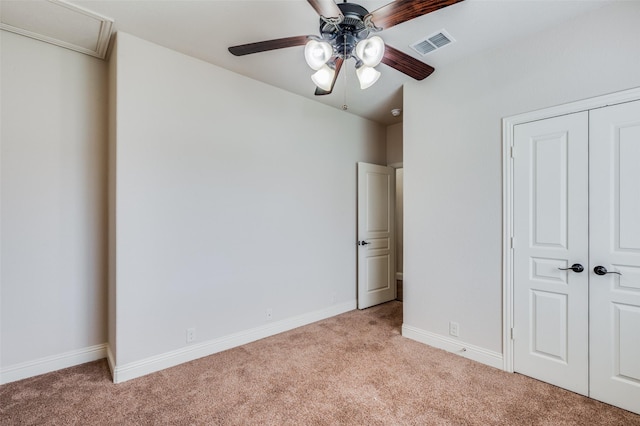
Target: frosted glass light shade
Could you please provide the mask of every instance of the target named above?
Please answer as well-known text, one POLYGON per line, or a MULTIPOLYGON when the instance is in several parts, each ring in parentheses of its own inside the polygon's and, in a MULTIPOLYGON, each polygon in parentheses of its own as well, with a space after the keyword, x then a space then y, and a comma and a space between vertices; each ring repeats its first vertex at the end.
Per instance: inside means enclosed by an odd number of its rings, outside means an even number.
POLYGON ((364 65, 356 69, 356 74, 360 83, 361 89, 366 89, 372 86, 379 78, 381 74, 375 69, 371 67, 364 65))
POLYGON ((325 91, 330 91, 335 74, 335 70, 326 65, 324 65, 315 73, 310 77, 316 86, 325 91))
POLYGON ((305 45, 305 49, 304 53, 306 62, 312 69, 317 70, 321 69, 331 57, 333 52, 331 45, 327 42, 314 40, 312 39, 305 45))
POLYGON ((365 66, 374 67, 380 63, 384 55, 385 49, 384 41, 378 36, 374 36, 361 41, 356 46, 356 55, 362 62, 365 66))

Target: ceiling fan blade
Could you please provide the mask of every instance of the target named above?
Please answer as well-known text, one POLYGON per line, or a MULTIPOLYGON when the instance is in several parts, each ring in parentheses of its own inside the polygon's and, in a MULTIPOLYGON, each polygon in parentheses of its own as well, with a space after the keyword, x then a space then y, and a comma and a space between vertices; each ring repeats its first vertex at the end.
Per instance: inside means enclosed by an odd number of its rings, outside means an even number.
POLYGON ((422 80, 430 75, 434 71, 433 67, 414 58, 386 44, 385 48, 385 52, 381 62, 413 78, 417 80, 422 80))
POLYGON ((326 91, 318 87, 316 87, 315 95, 318 96, 327 95, 331 93, 337 80, 339 73, 340 73, 341 67, 344 61, 344 59, 340 57, 336 57, 335 62, 335 73, 334 78, 331 85, 331 89, 328 91, 326 91))
POLYGON ((464 0, 396 0, 370 13, 365 17, 365 21, 370 20, 377 29, 386 29, 396 25, 418 17, 459 2, 464 0))
POLYGON ((333 0, 307 0, 309 4, 313 7, 320 16, 332 20, 337 20, 341 23, 344 17, 341 11, 333 0))
POLYGON ((242 45, 234 46, 228 48, 229 52, 237 56, 239 56, 272 50, 290 47, 301 46, 306 44, 310 38, 310 36, 292 36, 294 37, 289 37, 252 43, 242 45))

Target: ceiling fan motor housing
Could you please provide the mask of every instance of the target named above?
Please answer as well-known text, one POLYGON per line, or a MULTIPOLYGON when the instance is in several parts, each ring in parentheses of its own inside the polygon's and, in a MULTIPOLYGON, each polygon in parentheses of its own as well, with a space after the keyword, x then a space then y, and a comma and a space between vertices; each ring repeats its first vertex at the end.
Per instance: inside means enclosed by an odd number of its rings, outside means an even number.
POLYGON ((322 37, 332 45, 335 53, 345 59, 347 59, 351 57, 356 44, 360 41, 366 39, 369 35, 370 31, 365 24, 364 18, 369 12, 363 7, 359 5, 351 3, 338 3, 337 5, 344 16, 344 20, 337 25, 321 18, 319 31, 322 37))

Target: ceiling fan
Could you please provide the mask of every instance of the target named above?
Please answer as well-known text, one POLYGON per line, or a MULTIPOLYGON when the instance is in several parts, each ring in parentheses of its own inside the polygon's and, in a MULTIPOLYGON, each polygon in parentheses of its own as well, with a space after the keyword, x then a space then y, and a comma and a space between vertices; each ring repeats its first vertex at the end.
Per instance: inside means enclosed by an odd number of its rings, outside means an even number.
POLYGON ((370 13, 363 6, 345 1, 337 4, 333 0, 306 0, 320 16, 320 36, 308 35, 289 37, 252 43, 229 47, 228 51, 237 56, 296 46, 305 46, 305 58, 310 67, 316 71, 311 77, 316 86, 315 95, 326 95, 331 93, 344 61, 350 58, 356 59, 356 73, 362 89, 366 89, 376 82, 381 74, 374 68, 381 62, 417 80, 422 80, 433 72, 434 68, 384 43, 380 37, 370 35, 407 21, 462 1, 463 0, 396 0, 370 13))

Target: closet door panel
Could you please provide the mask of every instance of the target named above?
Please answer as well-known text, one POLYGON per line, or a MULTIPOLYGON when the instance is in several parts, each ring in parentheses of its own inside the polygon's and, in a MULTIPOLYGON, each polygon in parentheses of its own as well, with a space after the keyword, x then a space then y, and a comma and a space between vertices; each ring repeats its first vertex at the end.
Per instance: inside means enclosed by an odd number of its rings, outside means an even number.
POLYGON ((546 382, 586 395, 588 391, 588 272, 569 269, 573 264, 580 264, 587 268, 588 254, 588 113, 584 112, 518 125, 514 129, 514 283, 514 370, 546 382))
POLYGON ((635 101, 590 111, 590 150, 589 154, 590 184, 589 204, 590 238, 590 397, 640 413, 640 101, 635 101), (604 275, 596 273, 594 267, 603 266, 608 272, 604 275))

